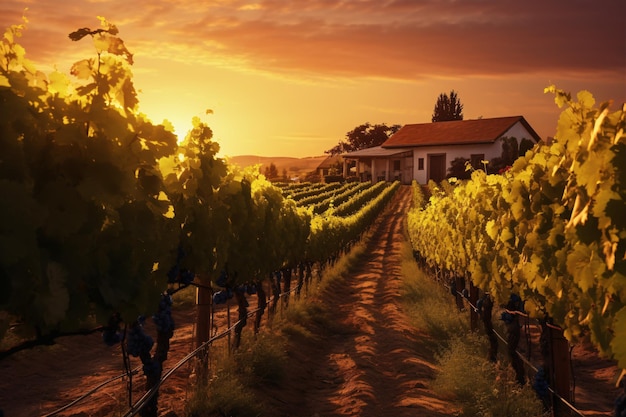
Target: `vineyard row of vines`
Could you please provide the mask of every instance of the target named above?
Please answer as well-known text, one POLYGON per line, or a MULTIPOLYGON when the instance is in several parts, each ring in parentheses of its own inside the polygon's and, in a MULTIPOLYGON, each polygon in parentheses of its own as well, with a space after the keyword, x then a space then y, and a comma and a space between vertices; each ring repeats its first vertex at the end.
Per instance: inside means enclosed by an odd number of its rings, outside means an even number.
POLYGON ((488 176, 483 170, 473 171, 468 181, 450 179, 438 184, 431 182, 426 187, 413 183, 414 205, 408 216, 409 235, 416 257, 448 279, 452 288, 465 288, 465 279, 476 291, 475 299, 507 307, 510 315, 502 319, 514 321, 518 315, 527 315, 542 322, 546 328, 559 328, 570 344, 587 336, 602 355, 616 360, 619 368, 626 369, 626 215, 626 107, 611 111, 611 102, 596 105, 592 95, 585 91, 579 92, 576 101, 567 93, 550 86, 545 92, 554 94, 556 103, 565 108, 560 117, 555 138, 550 143, 540 143, 517 160, 506 173, 488 176), (425 198, 425 187, 431 196, 425 198))
MULTIPOLYGON (((21 338, 34 338, 34 343, 48 343, 56 337, 100 324, 106 344, 121 344, 124 354, 141 358, 148 389, 158 385, 175 325, 171 317, 172 293, 185 286, 196 285, 198 293, 196 344, 201 345, 209 339, 210 304, 235 296, 241 311, 248 288, 263 289, 262 283, 280 271, 290 280, 292 270, 301 265, 330 260, 361 236, 400 185, 396 182, 358 188, 362 193, 352 198, 359 203, 339 216, 328 210, 315 214, 311 206, 300 206, 280 188, 267 181, 255 168, 240 169, 217 157, 219 145, 212 140, 212 130, 197 117, 192 120, 193 127, 180 142, 168 122, 156 126, 141 113, 132 80, 132 57, 113 24, 101 18, 101 29, 82 28, 68 35, 72 41, 92 38, 96 56, 76 62, 68 75, 55 71, 47 75, 35 68, 18 42, 27 22, 8 28, 0 44, 0 193, 6 197, 0 211, 0 241, 4 249, 0 255, 0 338, 8 333, 21 338), (144 332, 145 315, 152 312, 157 331, 156 341, 144 332)), ((156 398, 142 410, 142 415, 157 415, 156 398)))

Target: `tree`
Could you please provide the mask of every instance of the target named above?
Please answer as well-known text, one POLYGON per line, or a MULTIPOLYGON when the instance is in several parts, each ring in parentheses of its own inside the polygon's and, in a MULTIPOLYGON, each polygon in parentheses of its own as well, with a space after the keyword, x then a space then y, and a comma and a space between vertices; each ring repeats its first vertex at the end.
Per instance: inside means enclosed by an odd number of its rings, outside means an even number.
POLYGON ((490 161, 488 173, 500 173, 505 171, 512 166, 516 159, 526 153, 529 140, 526 140, 525 147, 522 153, 517 138, 513 137, 504 137, 501 139, 502 143, 502 149, 501 156, 494 158, 490 161))
POLYGON ((391 135, 399 130, 401 126, 396 124, 388 127, 385 123, 373 125, 367 122, 346 133, 346 137, 347 141, 341 141, 334 147, 324 152, 331 155, 337 155, 345 152, 349 152, 372 147, 380 145, 388 139, 391 135))
POLYGON ((269 180, 275 180, 279 178, 278 170, 275 164, 274 163, 270 163, 270 165, 265 167, 264 176, 269 180))
POLYGON ((432 117, 432 122, 437 122, 459 120, 463 120, 463 106, 458 98, 457 94, 453 89, 449 96, 444 93, 440 94, 435 105, 432 117))
POLYGON ((469 162, 468 158, 458 157, 451 161, 450 167, 448 169, 447 178, 454 177, 460 180, 470 179, 471 175, 471 171, 466 168, 469 162))

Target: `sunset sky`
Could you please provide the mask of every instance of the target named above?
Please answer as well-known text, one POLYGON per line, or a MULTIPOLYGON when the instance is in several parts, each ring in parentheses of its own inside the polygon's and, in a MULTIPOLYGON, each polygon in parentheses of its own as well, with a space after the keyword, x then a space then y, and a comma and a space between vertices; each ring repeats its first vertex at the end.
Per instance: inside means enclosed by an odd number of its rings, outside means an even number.
POLYGON ((437 95, 455 89, 464 107, 465 119, 523 115, 542 137, 554 136, 559 110, 543 88, 551 84, 573 93, 586 88, 600 101, 615 99, 614 109, 626 100, 626 1, 622 0, 292 0, 245 1, 233 0, 3 0, 0 4, 0 24, 2 31, 25 15, 30 22, 21 41, 30 59, 46 72, 54 67, 67 74, 72 62, 95 55, 91 41, 71 42, 67 35, 80 27, 100 28, 97 16, 103 16, 120 29, 119 34, 135 57, 133 70, 136 89, 140 89, 140 109, 156 123, 168 118, 181 134, 187 132, 192 116, 200 116, 213 130, 223 156, 247 155, 308 157, 321 155, 346 137, 346 133, 362 123, 408 124, 430 122, 437 95))

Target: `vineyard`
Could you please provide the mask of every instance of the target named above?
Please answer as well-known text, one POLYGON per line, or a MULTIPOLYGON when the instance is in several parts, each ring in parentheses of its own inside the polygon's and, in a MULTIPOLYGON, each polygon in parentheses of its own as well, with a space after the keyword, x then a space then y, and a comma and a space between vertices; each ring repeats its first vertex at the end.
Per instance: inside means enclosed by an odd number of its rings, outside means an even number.
POLYGON ((462 298, 467 299, 478 320, 481 312, 493 350, 498 349, 490 314, 495 304, 507 307, 501 318, 506 325, 511 359, 520 382, 524 381, 524 366, 515 351, 520 341, 520 324, 529 319, 536 320, 541 328, 541 352, 544 359, 535 373, 535 385, 545 387, 542 391, 546 402, 562 404, 571 401, 569 351, 569 344, 588 340, 607 357, 614 358, 621 369, 626 368, 626 234, 625 139, 626 109, 611 111, 609 102, 597 108, 592 96, 586 92, 579 93, 576 101, 563 91, 550 87, 546 91, 555 94, 557 104, 566 107, 559 120, 556 138, 549 144, 540 144, 518 159, 504 175, 485 175, 484 171, 474 171, 467 182, 446 181, 441 184, 429 184, 428 191, 431 195, 427 203, 421 186, 414 184, 415 207, 408 216, 409 231, 416 258, 459 297, 459 307, 463 308, 462 298), (548 384, 561 399, 550 398, 548 384))
MULTIPOLYGON (((397 182, 312 184, 269 183, 254 167, 239 169, 217 157, 219 149, 210 128, 197 117, 187 135, 179 141, 168 124, 155 125, 141 113, 130 70, 134 60, 112 24, 101 18, 102 29, 81 28, 68 36, 75 42, 93 41, 95 56, 75 63, 69 76, 56 71, 46 75, 28 61, 18 41, 25 24, 9 27, 0 45, 0 192, 6 197, 0 209, 0 316, 1 360, 26 357, 38 347, 54 345, 61 339, 100 336, 102 362, 117 362, 120 372, 104 371, 99 383, 126 382, 127 389, 117 401, 115 412, 122 415, 158 416, 160 400, 171 394, 185 395, 181 386, 167 386, 166 379, 185 366, 200 382, 208 380, 210 346, 227 338, 227 351, 239 348, 245 327, 258 334, 262 324, 293 299, 301 298, 310 284, 369 232, 394 196, 408 191, 397 182), (175 312, 177 296, 191 290, 194 296, 193 318, 185 317, 185 333, 177 332, 177 322, 187 313, 175 312)), ((596 109, 591 95, 581 92, 576 103, 565 92, 551 88, 558 104, 568 106, 561 117, 556 139, 550 144, 536 146, 501 176, 475 171, 468 182, 413 185, 413 208, 408 215, 408 230, 417 261, 456 293, 461 307, 465 299, 490 327, 489 305, 507 306, 503 322, 512 323, 512 339, 519 338, 519 317, 538 319, 546 328, 557 329, 569 343, 589 339, 598 350, 626 369, 626 237, 624 110, 611 111, 607 103, 596 109)), ((58 400, 22 398, 1 406, 8 415, 64 415, 58 400)), ((375 326, 378 333, 386 333, 385 324, 369 322, 398 288, 382 279, 382 273, 366 281, 386 295, 367 308, 368 319, 353 325, 375 326)), ((429 404, 419 395, 433 394, 419 388, 413 397, 397 400, 444 416, 445 401, 429 404)), ((68 407, 99 390, 80 386, 67 399, 68 407)), ((544 361, 545 383, 555 385, 559 363, 544 361)), ((389 227, 400 233, 407 205, 402 202, 389 227)), ((367 400, 357 388, 350 413, 365 409, 367 400)), ((388 336, 405 349, 399 334, 418 340, 412 330, 404 328, 388 336)), ((391 231, 379 230, 390 242, 381 251, 395 257, 391 231)), ((393 355, 381 355, 384 366, 392 367, 393 355)), ((99 349, 88 342, 83 348, 78 341, 74 350, 99 349)), ((366 304, 369 286, 355 303, 366 304)), ((386 392, 374 376, 370 385, 386 392)), ((384 258, 376 261, 388 268, 393 268, 384 258)), ((71 392, 66 385, 54 393, 71 392)), ((336 300, 346 312, 349 304, 336 300)), ((34 386, 42 376, 30 378, 34 386)))

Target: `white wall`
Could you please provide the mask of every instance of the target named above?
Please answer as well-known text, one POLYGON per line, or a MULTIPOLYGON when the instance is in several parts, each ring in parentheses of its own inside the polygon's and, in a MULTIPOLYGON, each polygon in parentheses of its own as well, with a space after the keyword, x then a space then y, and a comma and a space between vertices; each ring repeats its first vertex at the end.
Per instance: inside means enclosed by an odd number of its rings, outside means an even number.
POLYGON ((507 131, 500 137, 507 137, 511 138, 513 137, 517 139, 519 144, 523 138, 525 138, 533 141, 534 142, 533 138, 526 129, 521 123, 522 122, 517 122, 507 131))
POLYGON ((419 184, 425 184, 429 181, 427 177, 429 170, 428 154, 445 154, 446 158, 445 165, 447 171, 452 161, 458 157, 469 159, 471 154, 484 154, 485 159, 489 160, 500 156, 502 149, 501 141, 499 140, 494 143, 495 144, 443 146, 420 147, 414 149, 413 160, 413 177, 419 184), (424 169, 420 171, 418 162, 419 158, 424 158, 424 169))

